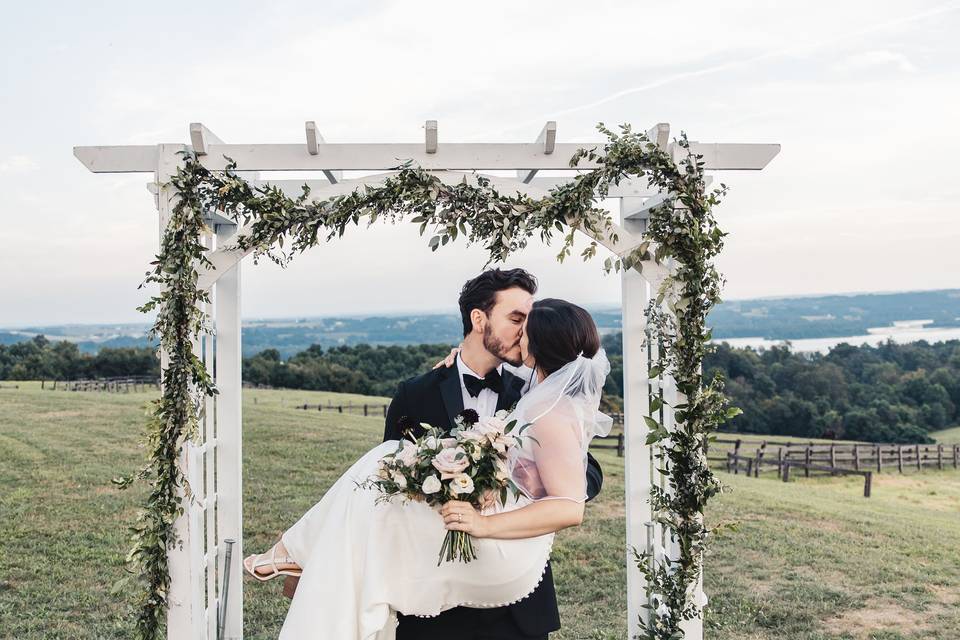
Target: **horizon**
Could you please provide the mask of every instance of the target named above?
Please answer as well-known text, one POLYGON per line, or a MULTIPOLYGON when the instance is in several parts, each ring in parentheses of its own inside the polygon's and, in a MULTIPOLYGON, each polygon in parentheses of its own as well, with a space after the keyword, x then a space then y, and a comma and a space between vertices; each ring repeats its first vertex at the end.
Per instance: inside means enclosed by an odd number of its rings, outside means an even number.
MULTIPOLYGON (((362 319, 382 317, 427 316, 441 316, 456 315, 460 312, 454 308, 448 311, 436 309, 406 311, 402 310, 361 313, 333 313, 325 315, 312 315, 258 316, 242 317, 242 322, 294 321, 299 320, 304 321, 326 319, 362 319)), ((959 288, 915 289, 814 294, 782 295, 729 299, 722 300, 720 304, 738 302, 789 300, 819 298, 865 296, 877 296, 916 293, 960 292, 959 288)), ((1 331, 15 331, 30 328, 38 329, 69 326, 100 326, 151 325, 152 321, 146 318, 142 320, 123 322, 66 322, 41 324, 37 322, 14 325, 0 325, 1 331)), ((580 305, 589 310, 606 311, 622 308, 619 302, 600 302, 580 305)), ((906 318, 903 320, 919 320, 920 318, 906 318)))

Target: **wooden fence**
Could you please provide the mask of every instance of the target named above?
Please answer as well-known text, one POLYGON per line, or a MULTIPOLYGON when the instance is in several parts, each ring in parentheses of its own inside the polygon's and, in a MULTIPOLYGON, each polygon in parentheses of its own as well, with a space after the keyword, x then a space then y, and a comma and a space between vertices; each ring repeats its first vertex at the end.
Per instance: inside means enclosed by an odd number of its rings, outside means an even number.
POLYGON ((84 392, 89 391, 125 393, 143 391, 150 389, 159 389, 160 383, 158 378, 147 376, 136 376, 132 377, 116 377, 92 379, 68 380, 69 381, 55 380, 49 381, 41 379, 41 389, 54 390, 76 391, 84 392))
POLYGON ((304 410, 314 410, 320 412, 331 412, 343 414, 345 413, 350 414, 368 416, 379 416, 386 417, 389 404, 354 404, 350 403, 346 404, 334 405, 328 402, 326 405, 322 404, 307 404, 295 405, 296 408, 304 410))
MULTIPOLYGON (((795 466, 808 465, 828 466, 833 469, 853 470, 857 472, 869 470, 880 473, 895 469, 899 473, 933 467, 942 470, 947 467, 960 468, 960 444, 886 444, 882 443, 846 444, 825 443, 821 444, 771 441, 762 441, 750 455, 743 454, 742 448, 745 443, 740 439, 716 439, 713 444, 734 444, 733 454, 739 457, 754 459, 756 469, 765 462, 782 467, 787 461, 795 466)), ((710 461, 727 462, 726 456, 707 456, 710 461)))
POLYGON ((745 471, 747 476, 758 477, 761 471, 770 470, 777 470, 777 476, 785 482, 789 481, 791 468, 802 468, 806 477, 810 476, 811 472, 821 472, 831 475, 860 475, 864 477, 864 497, 870 497, 871 493, 873 471, 852 469, 794 461, 785 460, 781 455, 777 460, 751 456, 745 456, 730 452, 726 453, 726 467, 728 472, 738 474, 741 469, 745 471))

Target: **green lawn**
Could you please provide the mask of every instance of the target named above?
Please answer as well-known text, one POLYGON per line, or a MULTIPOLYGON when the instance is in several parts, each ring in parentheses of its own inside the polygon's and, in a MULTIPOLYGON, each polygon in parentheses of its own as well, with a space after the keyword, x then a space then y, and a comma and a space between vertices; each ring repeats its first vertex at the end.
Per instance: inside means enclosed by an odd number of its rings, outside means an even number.
POLYGON ((946 444, 953 444, 960 443, 960 426, 955 427, 931 433, 930 435, 939 443, 946 444))
MULTIPOLYGON (((905 476, 885 473, 874 478, 873 498, 863 499, 861 478, 817 478, 784 484, 771 477, 756 479, 720 474, 732 490, 715 500, 707 518, 712 521, 739 521, 739 528, 716 540, 704 576, 710 601, 706 624, 708 639, 955 639, 960 625, 960 471, 926 471, 905 476)), ((20 389, 0 389, 0 637, 32 640, 52 638, 127 638, 125 594, 110 596, 109 587, 123 575, 123 557, 128 549, 126 526, 133 518, 144 488, 118 491, 109 479, 138 467, 143 450, 138 447, 145 404, 152 395, 39 391, 39 384, 20 382, 20 389)), ((383 419, 295 410, 294 404, 325 402, 335 393, 246 390, 244 408, 245 545, 250 552, 268 547, 360 453, 379 441, 383 419)), ((559 533, 553 558, 564 628, 552 638, 622 638, 626 636, 624 571, 623 462, 611 450, 598 453, 607 478, 601 496, 589 505, 584 526, 559 533)), ((245 583, 246 638, 275 638, 287 606, 279 582, 245 583)))

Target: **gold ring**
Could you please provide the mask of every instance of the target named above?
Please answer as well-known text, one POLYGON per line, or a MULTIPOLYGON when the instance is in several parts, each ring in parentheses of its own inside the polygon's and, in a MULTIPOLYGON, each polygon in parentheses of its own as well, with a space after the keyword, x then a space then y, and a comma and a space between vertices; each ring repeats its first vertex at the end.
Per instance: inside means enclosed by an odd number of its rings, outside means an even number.
POLYGON ((462 514, 458 513, 458 522, 461 523, 462 523, 462 514))

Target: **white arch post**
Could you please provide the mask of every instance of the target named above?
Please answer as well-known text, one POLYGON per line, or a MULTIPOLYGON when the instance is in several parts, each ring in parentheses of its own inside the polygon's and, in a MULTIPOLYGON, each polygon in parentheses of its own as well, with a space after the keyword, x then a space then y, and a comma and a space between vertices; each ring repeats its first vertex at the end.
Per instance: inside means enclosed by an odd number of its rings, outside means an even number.
MULTIPOLYGON (((206 305, 214 335, 201 335, 193 347, 212 374, 220 393, 197 409, 202 425, 200 442, 187 446, 179 463, 195 492, 175 526, 184 546, 169 550, 171 581, 167 631, 169 640, 217 640, 217 617, 221 604, 225 539, 234 539, 223 639, 243 638, 242 577, 242 489, 240 260, 249 253, 228 249, 239 231, 233 221, 212 213, 208 219, 212 232, 202 239, 214 268, 201 272, 200 286, 210 289, 212 304, 206 305)), ((149 189, 155 194, 161 238, 177 197, 169 181, 183 159, 176 152, 192 148, 207 169, 224 169, 227 155, 236 161, 245 178, 257 184, 259 171, 318 171, 323 179, 269 181, 297 197, 306 181, 316 200, 384 181, 401 159, 410 159, 446 182, 475 181, 475 171, 512 171, 517 178, 487 176, 499 191, 541 197, 556 185, 572 180, 576 172, 567 163, 576 151, 603 143, 558 143, 556 122, 547 122, 533 143, 441 143, 436 121, 426 121, 424 141, 418 144, 327 144, 312 121, 305 124, 303 144, 226 144, 200 123, 190 124, 190 144, 74 147, 74 154, 92 173, 154 173, 149 189), (371 172, 363 178, 343 180, 343 170, 371 172), (563 176, 539 177, 542 170, 565 172, 563 176)), ((650 398, 659 392, 676 401, 676 387, 669 378, 647 379, 652 346, 645 338, 647 306, 667 268, 650 262, 635 270, 622 272, 624 369, 628 634, 631 639, 650 612, 643 608, 646 582, 635 566, 630 548, 653 550, 659 545, 674 558, 678 548, 652 520, 649 501, 651 485, 665 483, 654 471, 652 448, 645 444, 650 398)), ((616 255, 626 255, 641 242, 649 209, 664 197, 639 178, 610 187, 609 197, 620 199, 621 223, 611 235, 593 238, 616 255)), ((693 144, 690 151, 702 155, 706 170, 761 170, 780 152, 777 144, 693 144)), ((647 133, 653 141, 679 158, 682 150, 669 140, 669 125, 659 124, 647 133)), ((694 620, 685 626, 687 640, 702 639, 702 620, 694 620)), ((665 407, 664 424, 674 426, 669 407, 665 407)), ((592 169, 596 165, 583 161, 578 169, 592 169)), ((161 350, 161 363, 164 368, 168 357, 161 350)))

